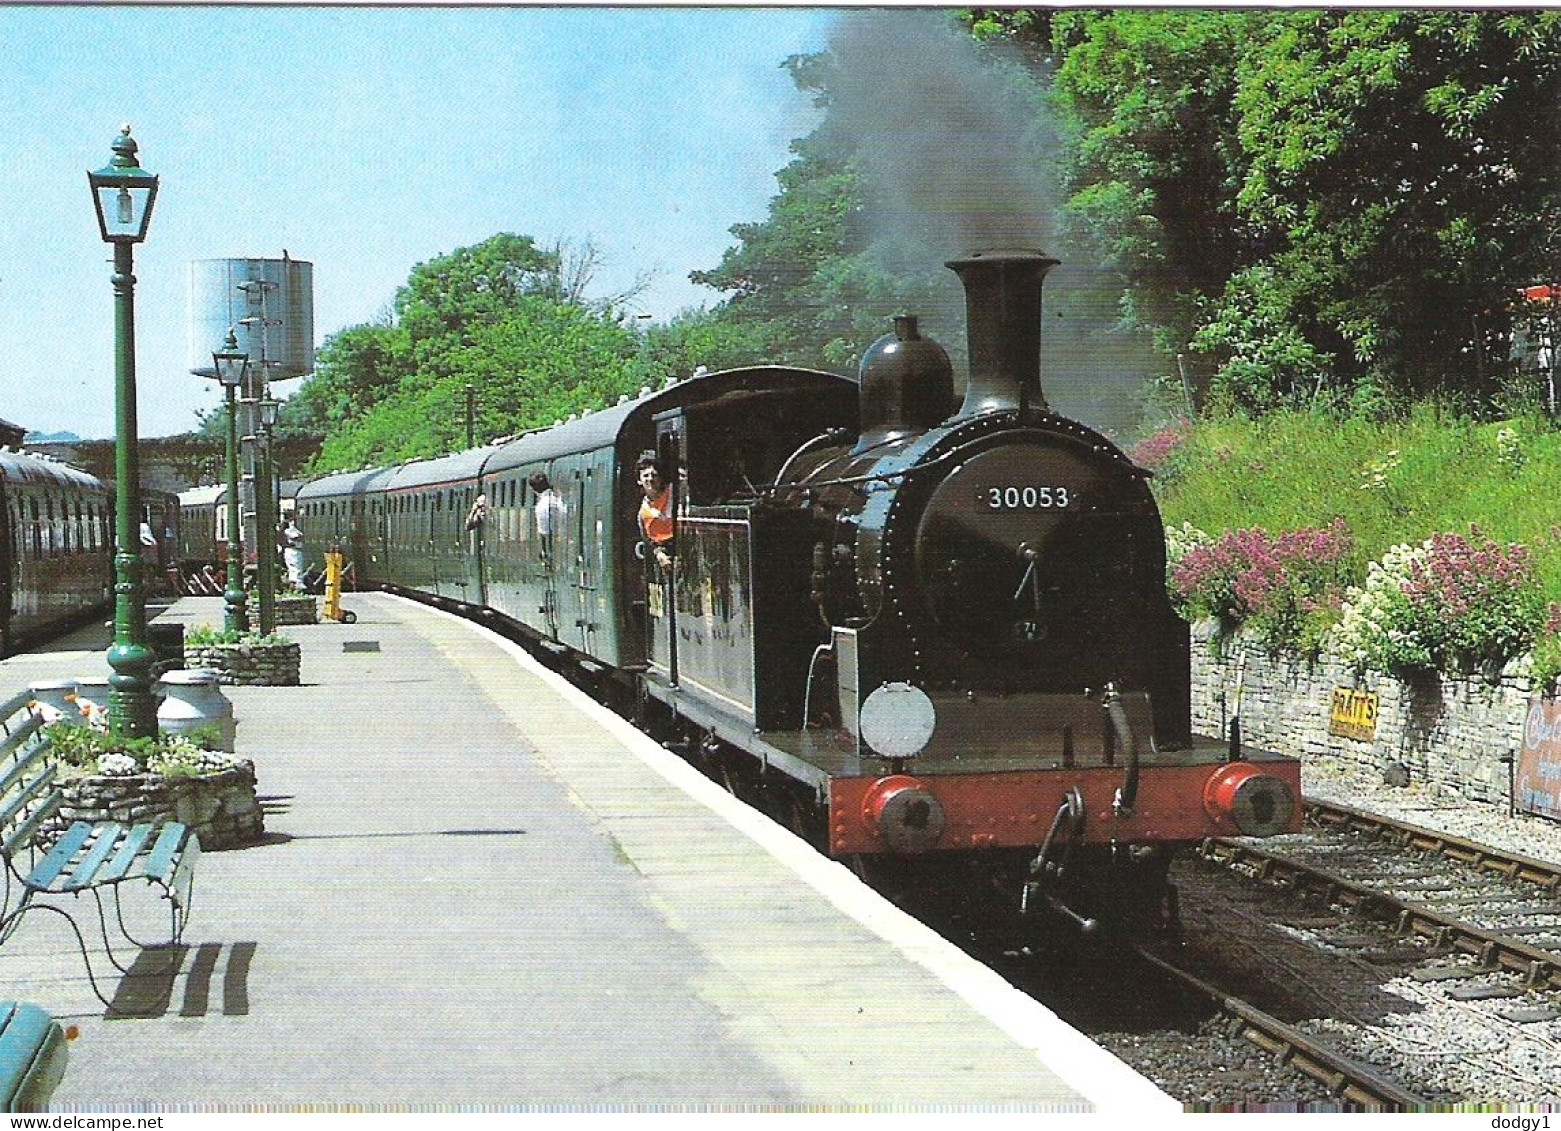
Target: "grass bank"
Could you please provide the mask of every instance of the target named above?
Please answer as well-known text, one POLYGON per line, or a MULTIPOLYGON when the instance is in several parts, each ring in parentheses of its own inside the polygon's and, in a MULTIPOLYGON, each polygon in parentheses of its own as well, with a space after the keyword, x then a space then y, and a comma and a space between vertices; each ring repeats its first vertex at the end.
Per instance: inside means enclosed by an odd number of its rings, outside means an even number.
POLYGON ((1528 546, 1549 600, 1561 599, 1561 433, 1540 417, 1479 424, 1424 405, 1402 421, 1385 422, 1308 413, 1277 413, 1259 419, 1231 418, 1207 421, 1150 439, 1134 450, 1156 466, 1155 488, 1167 525, 1189 522, 1209 534, 1256 527, 1273 533, 1326 525, 1342 516, 1354 540, 1353 563, 1358 572, 1397 543, 1418 543, 1438 532, 1467 534, 1471 523, 1492 539, 1528 546))

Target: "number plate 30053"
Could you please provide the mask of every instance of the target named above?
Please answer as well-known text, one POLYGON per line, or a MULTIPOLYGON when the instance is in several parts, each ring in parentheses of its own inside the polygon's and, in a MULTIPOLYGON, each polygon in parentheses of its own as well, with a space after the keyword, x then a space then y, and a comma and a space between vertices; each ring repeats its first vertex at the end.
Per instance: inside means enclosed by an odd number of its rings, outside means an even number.
POLYGON ((996 511, 1027 511, 1065 509, 1075 504, 1078 498, 1072 489, 1064 485, 1010 485, 986 486, 980 489, 979 502, 985 509, 996 511))

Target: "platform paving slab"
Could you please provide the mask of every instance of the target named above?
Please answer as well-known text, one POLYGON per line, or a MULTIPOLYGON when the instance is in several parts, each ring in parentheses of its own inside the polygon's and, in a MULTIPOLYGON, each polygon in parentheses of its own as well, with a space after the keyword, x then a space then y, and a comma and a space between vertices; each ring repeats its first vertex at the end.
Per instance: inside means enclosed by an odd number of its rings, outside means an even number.
MULTIPOLYGON (((269 835, 260 845, 203 855, 187 949, 176 977, 119 983, 143 1003, 167 996, 156 1017, 109 1018, 87 989, 69 933, 55 920, 34 915, 0 951, 0 994, 34 1000, 81 1029, 55 1109, 465 1106, 544 1109, 972 1109, 1176 1108, 1166 1097, 1082 1037, 1067 1045, 995 975, 970 974, 969 961, 827 861, 731 798, 622 722, 582 706, 577 693, 491 633, 407 601, 361 593, 346 598, 359 621, 287 628, 303 647, 303 687, 226 687, 238 718, 238 754, 255 759, 269 835), (344 644, 368 641, 380 651, 344 650, 344 644)), ((107 672, 101 650, 66 647, 0 662, 4 683, 107 672)), ((220 623, 220 598, 189 598, 163 615, 187 623, 220 623)))

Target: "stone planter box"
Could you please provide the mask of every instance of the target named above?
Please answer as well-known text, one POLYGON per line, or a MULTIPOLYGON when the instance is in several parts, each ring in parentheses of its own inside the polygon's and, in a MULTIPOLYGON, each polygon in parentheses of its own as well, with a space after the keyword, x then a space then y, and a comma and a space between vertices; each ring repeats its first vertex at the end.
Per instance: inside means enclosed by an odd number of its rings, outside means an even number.
MULTIPOLYGON (((293 626, 319 623, 317 601, 314 596, 305 594, 298 596, 277 597, 274 602, 275 624, 279 626, 293 626)), ((258 599, 251 595, 247 605, 247 614, 252 627, 259 624, 259 606, 258 599)))
POLYGON ((229 685, 297 686, 300 682, 300 646, 295 641, 275 644, 216 644, 186 647, 186 665, 191 668, 204 668, 217 673, 219 683, 229 685))
POLYGON ((198 776, 170 777, 159 775, 66 778, 60 782, 64 800, 54 819, 56 826, 45 833, 45 840, 52 840, 73 822, 110 820, 129 825, 148 822, 177 821, 195 829, 204 849, 230 848, 256 842, 264 833, 263 813, 257 799, 254 763, 246 761, 232 768, 198 776))

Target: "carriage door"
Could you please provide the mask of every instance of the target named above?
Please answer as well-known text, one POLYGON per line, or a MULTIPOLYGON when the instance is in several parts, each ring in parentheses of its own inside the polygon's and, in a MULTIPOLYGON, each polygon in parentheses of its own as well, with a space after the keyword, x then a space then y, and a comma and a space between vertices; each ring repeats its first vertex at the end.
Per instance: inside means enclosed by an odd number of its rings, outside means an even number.
POLYGON ((579 527, 579 554, 576 567, 577 608, 581 623, 584 652, 594 656, 611 656, 615 646, 608 619, 610 615, 606 595, 609 585, 608 553, 617 540, 607 526, 616 519, 612 507, 611 450, 593 454, 583 468, 577 512, 579 527))
MULTIPOLYGON (((675 685, 679 682, 678 655, 678 562, 675 555, 671 570, 662 570, 657 564, 651 547, 647 543, 643 564, 647 588, 650 631, 650 658, 653 667, 663 669, 670 684, 675 685)), ((657 461, 671 486, 670 505, 675 520, 687 501, 680 497, 684 487, 680 470, 685 433, 685 419, 681 409, 675 409, 655 416, 657 461)), ((674 525, 674 546, 679 534, 674 525)))
POLYGON ((588 504, 592 483, 588 467, 578 467, 572 474, 572 490, 567 518, 572 545, 568 563, 570 571, 568 583, 573 588, 571 616, 563 627, 573 630, 566 634, 569 643, 589 655, 593 600, 590 563, 593 550, 590 535, 592 528, 587 516, 588 504))
POLYGON ((0 534, 0 652, 9 651, 12 614, 13 579, 16 575, 22 525, 21 520, 20 505, 11 494, 0 487, 0 522, 4 522, 0 534))

